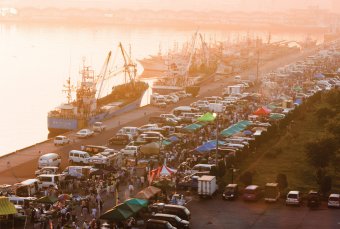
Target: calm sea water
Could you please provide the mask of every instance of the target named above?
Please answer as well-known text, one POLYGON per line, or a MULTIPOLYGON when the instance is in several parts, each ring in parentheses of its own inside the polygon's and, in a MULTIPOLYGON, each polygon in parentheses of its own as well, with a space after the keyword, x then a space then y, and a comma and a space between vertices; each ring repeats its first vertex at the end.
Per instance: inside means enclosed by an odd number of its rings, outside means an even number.
MULTIPOLYGON (((48 134, 47 125, 47 112, 57 106, 66 101, 66 95, 62 92, 64 83, 69 75, 74 83, 78 76, 78 72, 82 65, 83 57, 86 57, 86 64, 93 66, 95 72, 99 73, 109 50, 116 52, 118 43, 122 42, 126 49, 131 45, 131 53, 135 58, 140 59, 157 54, 161 46, 162 53, 173 48, 175 43, 181 44, 191 39, 195 29, 184 29, 152 27, 114 26, 95 26, 90 27, 80 26, 45 25, 29 24, 0 24, 0 105, 1 109, 0 116, 1 125, 0 136, 0 156, 20 149, 47 139, 48 134)), ((207 41, 215 41, 241 39, 249 34, 249 31, 227 31, 207 30, 202 32, 207 41)), ((308 34, 272 34, 272 41, 286 39, 303 40, 308 34)), ((251 36, 267 36, 268 32, 251 32, 251 36)), ((315 35, 314 38, 320 38, 320 35, 315 35)))

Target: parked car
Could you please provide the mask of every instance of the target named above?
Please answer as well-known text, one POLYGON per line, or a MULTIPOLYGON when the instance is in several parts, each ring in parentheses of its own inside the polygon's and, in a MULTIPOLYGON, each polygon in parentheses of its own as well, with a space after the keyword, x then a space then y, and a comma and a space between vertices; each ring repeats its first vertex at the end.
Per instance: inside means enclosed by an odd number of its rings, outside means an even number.
POLYGON ((88 152, 77 150, 71 150, 69 153, 69 162, 70 164, 74 163, 89 164, 90 154, 88 152))
POLYGON ((151 131, 158 128, 158 125, 156 124, 145 124, 147 125, 140 126, 138 129, 138 131, 142 132, 147 131, 151 131))
POLYGON ((60 181, 64 180, 65 179, 65 175, 63 174, 41 174, 43 175, 39 175, 37 178, 41 183, 40 182, 41 188, 43 188, 56 187, 56 186, 60 185, 60 181))
POLYGON ((340 208, 340 194, 337 194, 333 193, 332 195, 331 193, 328 199, 328 204, 327 204, 330 209, 332 207, 336 208, 340 208))
POLYGON ((168 221, 171 225, 179 229, 185 229, 189 228, 189 222, 185 220, 183 220, 179 217, 175 215, 169 214, 157 213, 153 215, 152 214, 151 219, 152 219, 168 221))
POLYGON ((178 117, 173 114, 161 114, 160 117, 163 118, 168 118, 176 120, 178 122, 182 121, 180 120, 182 119, 178 117))
POLYGON ((225 188, 223 193, 222 195, 225 200, 233 200, 237 198, 239 194, 238 187, 238 185, 236 184, 228 184, 225 188))
POLYGON ((59 171, 59 167, 51 166, 47 166, 49 167, 44 167, 41 169, 35 171, 35 174, 36 176, 44 174, 57 174, 59 171))
POLYGON ((101 122, 96 122, 93 124, 93 128, 94 132, 101 132, 106 130, 106 125, 105 125, 101 122))
POLYGON ((177 229, 171 225, 168 221, 160 220, 150 219, 146 222, 146 225, 145 229, 177 229))
POLYGON ((262 196, 263 195, 262 191, 261 191, 259 186, 255 185, 250 185, 246 187, 243 194, 243 199, 246 201, 255 201, 259 200, 262 196))
POLYGON ((138 155, 139 151, 139 147, 137 146, 127 146, 119 151, 125 156, 134 156, 138 155))
POLYGON ((38 161, 38 168, 40 169, 44 167, 50 166, 54 166, 59 167, 61 163, 61 158, 58 154, 54 153, 49 153, 41 156, 40 157, 38 161))
POLYGON ((307 198, 307 204, 309 208, 315 208, 319 207, 319 206, 321 203, 321 201, 319 193, 313 190, 309 191, 307 198))
POLYGON ((132 136, 128 134, 117 134, 115 135, 111 138, 108 140, 108 145, 126 145, 131 141, 133 140, 132 136))
POLYGON ((152 212, 157 213, 162 213, 176 215, 182 219, 185 220, 189 221, 191 217, 191 213, 190 212, 186 207, 178 205, 167 204, 161 203, 156 203, 152 205, 151 206, 150 208, 152 212))
POLYGON ((95 132, 89 129, 82 129, 76 133, 76 136, 79 138, 87 138, 93 136, 94 133, 95 132))
POLYGON ((289 191, 287 195, 286 201, 286 205, 294 205, 301 206, 302 204, 302 196, 300 192, 301 191, 289 191))
POLYGON ((55 146, 60 145, 62 145, 69 144, 71 141, 68 137, 60 135, 58 137, 57 135, 54 139, 54 144, 55 146))

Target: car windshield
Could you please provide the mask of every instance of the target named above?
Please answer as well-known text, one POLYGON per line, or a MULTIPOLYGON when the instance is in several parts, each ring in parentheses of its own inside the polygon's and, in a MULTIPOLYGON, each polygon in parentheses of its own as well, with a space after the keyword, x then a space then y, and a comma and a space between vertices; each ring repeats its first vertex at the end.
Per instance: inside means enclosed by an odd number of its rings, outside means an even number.
POLYGON ((226 187, 225 190, 225 192, 232 193, 234 190, 234 188, 230 187, 226 187))
POLYGON ((336 197, 331 197, 330 196, 329 201, 340 201, 340 199, 336 197))
POLYGON ((57 137, 54 139, 58 140, 62 140, 62 137, 57 137))
POLYGON ((288 194, 288 198, 298 199, 297 198, 297 194, 288 194))

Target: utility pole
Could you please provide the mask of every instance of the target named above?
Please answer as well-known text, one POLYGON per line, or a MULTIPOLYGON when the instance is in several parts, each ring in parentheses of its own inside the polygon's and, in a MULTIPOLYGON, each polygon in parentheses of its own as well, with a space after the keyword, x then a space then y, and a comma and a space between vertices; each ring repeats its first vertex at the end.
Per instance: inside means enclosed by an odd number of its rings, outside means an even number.
POLYGON ((216 146, 215 159, 215 163, 217 167, 218 165, 218 147, 219 143, 218 145, 219 133, 219 116, 220 115, 216 114, 216 146))

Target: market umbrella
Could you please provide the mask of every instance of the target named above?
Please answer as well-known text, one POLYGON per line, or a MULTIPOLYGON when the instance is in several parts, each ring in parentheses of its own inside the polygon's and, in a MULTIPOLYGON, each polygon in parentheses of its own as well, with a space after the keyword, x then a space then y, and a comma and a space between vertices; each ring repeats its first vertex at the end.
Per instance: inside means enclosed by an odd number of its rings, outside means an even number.
POLYGON ((253 114, 260 116, 264 116, 269 114, 270 112, 270 110, 264 107, 260 107, 262 108, 257 109, 253 114))
POLYGON ((52 204, 53 204, 58 201, 58 198, 53 196, 44 196, 36 200, 37 203, 52 204))
POLYGON ((130 210, 125 207, 118 207, 123 204, 120 204, 102 214, 100 217, 100 219, 111 221, 117 221, 115 222, 123 221, 127 219, 133 215, 134 213, 134 212, 130 210))
POLYGON ((270 119, 273 120, 279 120, 284 118, 286 116, 284 114, 276 113, 271 113, 269 116, 270 119))
MULTIPOLYGON (((124 202, 125 203, 129 205, 136 205, 144 207, 147 207, 148 206, 148 202, 150 201, 144 199, 132 198, 133 199, 129 199, 124 202)), ((152 187, 154 186, 149 186, 152 187)))
POLYGON ((215 118, 213 114, 209 112, 206 113, 202 116, 197 119, 197 121, 202 122, 212 122, 216 119, 215 118))

